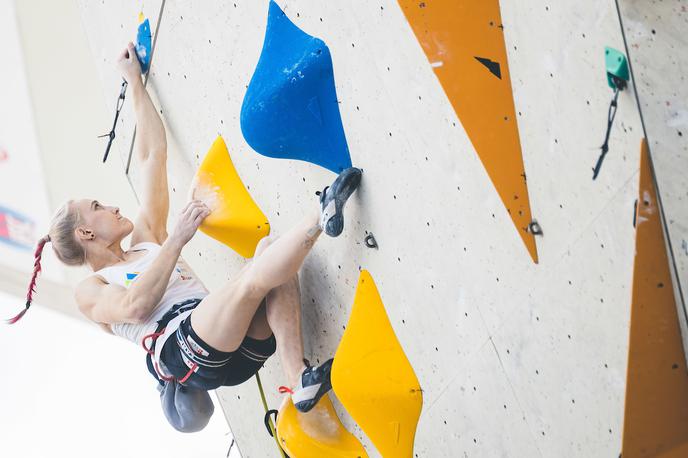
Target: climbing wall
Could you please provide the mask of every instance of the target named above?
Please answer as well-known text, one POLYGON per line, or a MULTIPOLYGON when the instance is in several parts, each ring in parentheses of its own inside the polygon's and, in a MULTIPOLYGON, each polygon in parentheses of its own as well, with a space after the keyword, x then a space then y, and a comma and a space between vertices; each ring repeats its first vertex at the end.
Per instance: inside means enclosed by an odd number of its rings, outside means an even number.
POLYGON ((687 310, 684 296, 688 288, 688 183, 685 172, 688 168, 688 88, 686 77, 688 70, 688 41, 685 32, 688 22, 688 3, 680 1, 670 2, 653 1, 621 0, 619 4, 632 67, 637 83, 638 94, 656 178, 665 216, 665 230, 668 230, 670 255, 669 260, 679 308, 679 318, 683 326, 684 348, 688 348, 688 333, 686 329, 687 310))
POLYGON ((673 288, 669 287, 671 280, 670 264, 667 255, 656 191, 649 159, 647 142, 643 139, 641 151, 639 191, 636 221, 636 239, 627 379, 622 453, 624 457, 655 456, 661 454, 665 456, 684 456, 688 450, 688 414, 684 406, 688 403, 688 379, 685 368, 685 357, 673 288))
MULTIPOLYGON (((360 269, 368 269, 375 281, 390 321, 423 389, 423 407, 415 443, 416 456, 617 456, 621 450, 634 250, 634 202, 638 193, 639 145, 643 132, 632 88, 621 93, 609 152, 596 182, 591 175, 605 134, 607 109, 612 93, 606 84, 603 47, 625 48, 614 1, 583 0, 560 2, 505 0, 499 3, 504 45, 513 97, 513 106, 532 217, 540 224, 543 234, 535 237, 539 264, 535 264, 477 147, 407 17, 413 2, 323 2, 315 0, 279 0, 278 5, 301 30, 326 42, 332 57, 337 101, 352 163, 364 170, 363 185, 347 206, 346 230, 338 239, 321 238, 301 272, 306 352, 311 361, 323 361, 335 352, 351 310, 360 269), (363 238, 372 231, 380 248, 366 248, 363 238)), ((245 95, 261 55, 267 20, 268 0, 203 1, 144 2, 156 42, 148 87, 167 127, 170 158, 171 207, 174 215, 185 203, 190 180, 218 134, 224 138, 236 170, 255 201, 269 219, 272 234, 283 233, 316 205, 315 193, 334 179, 332 171, 308 162, 259 156, 243 138, 240 116, 245 95)), ((99 3, 79 0, 83 21, 110 109, 114 109, 120 82, 112 63, 123 45, 135 35, 139 5, 126 1, 99 3)), ((264 429, 262 404, 254 381, 218 391, 226 415, 244 457, 278 456, 274 441, 264 429)), ((232 276, 246 262, 229 248, 199 233, 185 250, 184 256, 212 291, 232 276)), ((115 145, 124 171, 135 125, 129 103, 123 111, 115 145)), ((276 357, 261 372, 270 407, 277 408, 282 398, 276 388, 285 382, 276 357)), ((371 457, 380 455, 335 399, 342 421, 363 443, 371 457)), ((129 172, 134 191, 138 181, 135 163, 129 172)), ((496 76, 477 60, 486 79, 496 76)), ((450 3, 428 0, 414 7, 450 3)))

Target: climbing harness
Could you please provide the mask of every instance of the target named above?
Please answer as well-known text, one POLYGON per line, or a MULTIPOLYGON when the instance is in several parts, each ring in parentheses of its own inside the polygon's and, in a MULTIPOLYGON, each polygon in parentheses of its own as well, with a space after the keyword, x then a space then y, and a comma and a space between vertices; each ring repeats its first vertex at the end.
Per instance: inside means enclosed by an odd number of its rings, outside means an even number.
POLYGON ((123 80, 121 87, 120 93, 117 100, 116 105, 116 111, 112 128, 110 132, 106 134, 98 136, 98 138, 110 137, 109 139, 103 159, 103 163, 105 163, 108 157, 109 153, 112 143, 115 138, 115 130, 120 112, 123 106, 126 92, 128 84, 126 80, 123 80))
MULTIPOLYGON (((161 331, 146 335, 142 340, 142 345, 144 349, 148 353, 148 357, 152 358, 155 353, 154 347, 155 341, 159 337, 165 333, 165 327, 161 331), (145 343, 148 338, 152 338, 153 339, 151 347, 147 347, 145 343)), ((162 373, 159 368, 158 363, 154 361, 153 363, 157 377, 161 380, 166 381, 172 381, 176 379, 172 376, 167 376, 162 373)), ((185 376, 177 381, 182 384, 187 381, 191 374, 197 369, 198 365, 194 362, 192 366, 185 376)))
MULTIPOLYGON (((158 324, 156 331, 143 337, 141 343, 142 346, 147 353, 146 360, 149 372, 162 384, 175 380, 174 376, 167 376, 161 372, 157 362, 152 358, 155 354, 155 345, 158 338, 165 333, 166 326, 170 321, 184 312, 194 309, 200 303, 200 299, 190 299, 174 306, 157 322, 158 324), (151 339, 150 347, 146 344, 148 339, 151 339)), ((184 377, 180 379, 175 379, 178 383, 182 384, 187 381, 190 376, 198 367, 198 363, 194 362, 191 367, 184 377)))

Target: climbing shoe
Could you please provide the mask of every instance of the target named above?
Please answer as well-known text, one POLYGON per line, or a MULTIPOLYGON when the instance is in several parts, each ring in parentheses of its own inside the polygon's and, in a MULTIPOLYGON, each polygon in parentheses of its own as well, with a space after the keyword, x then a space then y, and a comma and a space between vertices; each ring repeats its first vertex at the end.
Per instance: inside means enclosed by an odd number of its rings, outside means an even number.
POLYGON ((352 167, 342 171, 332 185, 327 187, 321 192, 316 193, 320 198, 321 209, 320 216, 320 226, 325 233, 332 237, 338 236, 343 230, 344 223, 343 212, 344 205, 353 192, 358 188, 361 180, 362 170, 352 167))
POLYGON ((291 397, 294 404, 297 410, 304 413, 310 411, 327 392, 332 388, 330 376, 333 359, 330 359, 319 366, 315 367, 311 366, 307 360, 303 360, 306 366, 300 377, 298 385, 294 388, 291 397))

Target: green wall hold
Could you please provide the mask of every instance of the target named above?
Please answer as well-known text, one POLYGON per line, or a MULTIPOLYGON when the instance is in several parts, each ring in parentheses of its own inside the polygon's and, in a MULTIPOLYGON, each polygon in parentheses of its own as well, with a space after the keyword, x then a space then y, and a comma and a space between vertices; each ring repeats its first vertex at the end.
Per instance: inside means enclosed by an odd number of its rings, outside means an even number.
POLYGON ((625 55, 616 49, 609 47, 605 47, 605 59, 608 85, 613 89, 617 88, 622 89, 626 86, 626 83, 629 79, 629 69, 627 60, 625 55))

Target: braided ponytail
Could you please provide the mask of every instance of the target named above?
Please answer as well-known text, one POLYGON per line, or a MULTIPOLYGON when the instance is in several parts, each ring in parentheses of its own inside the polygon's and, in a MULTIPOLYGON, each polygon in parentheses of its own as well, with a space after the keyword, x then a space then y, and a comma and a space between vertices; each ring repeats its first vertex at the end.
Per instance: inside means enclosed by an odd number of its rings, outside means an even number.
POLYGON ((51 242, 53 246, 53 250, 59 260, 64 264, 71 266, 79 266, 85 264, 85 253, 84 249, 74 235, 74 231, 80 219, 78 209, 72 205, 74 201, 70 200, 60 207, 55 214, 52 219, 49 230, 47 235, 39 240, 34 256, 34 268, 26 299, 25 309, 20 313, 14 317, 5 321, 9 324, 13 324, 21 319, 32 304, 37 278, 41 270, 41 259, 44 247, 47 242, 51 242))
POLYGON ((6 320, 7 324, 13 324, 20 320, 28 310, 32 303, 38 275, 41 271, 41 260, 42 254, 45 244, 51 240, 49 235, 47 235, 40 239, 34 254, 34 266, 33 273, 26 298, 25 309, 11 319, 6 320))

